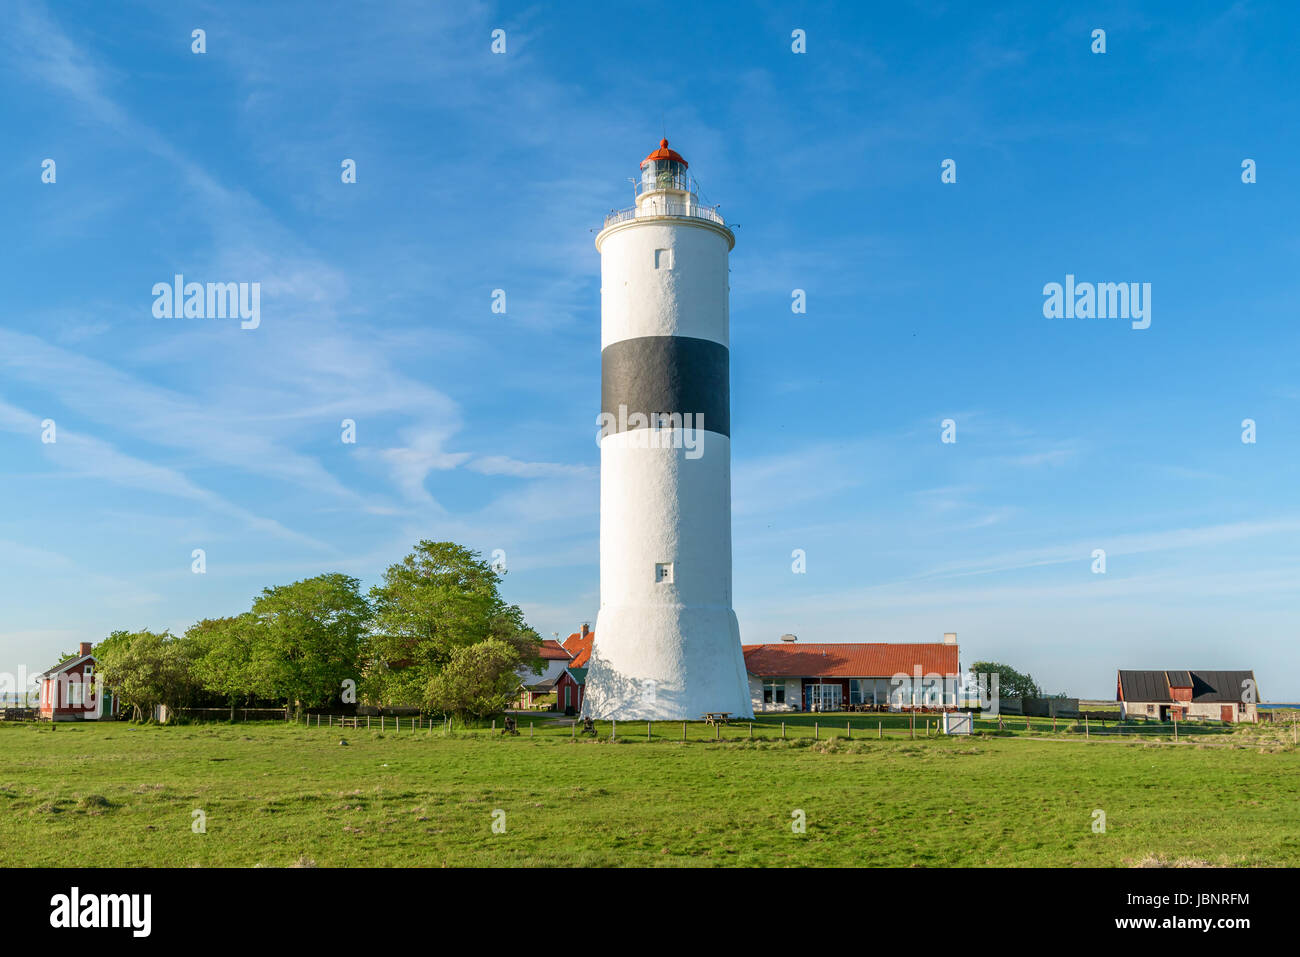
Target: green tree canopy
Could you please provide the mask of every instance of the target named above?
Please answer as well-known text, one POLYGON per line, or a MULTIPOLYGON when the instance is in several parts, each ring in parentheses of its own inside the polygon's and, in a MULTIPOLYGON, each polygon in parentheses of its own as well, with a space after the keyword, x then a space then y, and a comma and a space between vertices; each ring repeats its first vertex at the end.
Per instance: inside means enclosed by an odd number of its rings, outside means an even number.
POLYGON ((367 696, 382 703, 414 704, 427 700, 431 680, 453 661, 455 653, 491 638, 513 649, 519 663, 541 673, 540 636, 527 624, 519 607, 507 604, 499 594, 500 576, 478 553, 454 543, 420 541, 409 555, 386 570, 383 583, 370 590, 376 620, 367 651, 371 662, 366 684, 367 696))
POLYGON ((371 611, 357 579, 338 573, 329 573, 284 586, 268 587, 254 603, 250 613, 253 645, 248 674, 254 676, 256 686, 298 708, 323 706, 338 698, 346 680, 358 680, 360 653, 371 611))
POLYGON ((237 701, 259 694, 270 696, 265 675, 259 671, 254 656, 257 620, 250 612, 238 616, 198 621, 187 630, 184 637, 191 643, 194 657, 194 675, 204 690, 226 698, 230 704, 232 721, 237 701))
POLYGON ((198 687, 193 670, 193 647, 190 643, 165 631, 156 633, 145 630, 136 632, 115 631, 95 648, 100 679, 117 693, 119 700, 133 707, 135 720, 144 720, 152 715, 154 705, 164 705, 173 712, 191 700, 198 687))
MULTIPOLYGON (((996 662, 981 661, 971 665, 969 670, 977 676, 988 674, 998 674, 998 693, 1000 697, 1016 698, 1041 696, 1041 690, 1030 674, 1022 674, 1008 665, 996 662)), ((991 682, 987 692, 992 693, 991 682)))
POLYGON ((429 679, 424 704, 429 710, 452 713, 463 719, 467 714, 481 717, 502 711, 516 691, 519 683, 516 670, 520 664, 519 652, 513 645, 496 638, 490 638, 469 646, 453 649, 447 662, 429 679))

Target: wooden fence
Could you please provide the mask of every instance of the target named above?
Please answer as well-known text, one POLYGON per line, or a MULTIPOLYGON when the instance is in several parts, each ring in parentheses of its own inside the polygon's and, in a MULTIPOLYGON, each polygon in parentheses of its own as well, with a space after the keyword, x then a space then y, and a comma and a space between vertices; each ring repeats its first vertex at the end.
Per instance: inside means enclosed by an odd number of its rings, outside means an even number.
POLYGON ((289 711, 285 708, 237 708, 232 711, 229 707, 219 708, 185 708, 177 709, 176 714, 191 719, 229 722, 232 718, 237 721, 263 721, 272 720, 285 721, 289 720, 289 711))

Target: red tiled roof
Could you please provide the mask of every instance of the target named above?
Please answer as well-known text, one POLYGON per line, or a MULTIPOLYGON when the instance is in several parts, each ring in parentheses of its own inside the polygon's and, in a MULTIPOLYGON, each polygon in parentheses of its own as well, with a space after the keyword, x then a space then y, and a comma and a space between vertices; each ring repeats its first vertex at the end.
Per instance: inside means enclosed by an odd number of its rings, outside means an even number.
POLYGON ((934 643, 821 643, 781 642, 742 646, 747 670, 751 674, 762 677, 888 677, 898 674, 912 675, 916 667, 920 667, 922 674, 958 675, 958 646, 954 644, 934 643))
POLYGON ((580 633, 573 633, 564 641, 564 647, 573 657, 569 667, 585 667, 591 654, 595 631, 589 631, 585 637, 580 633))
POLYGON ((552 639, 547 639, 543 641, 539 651, 539 657, 545 660, 568 660, 571 654, 558 642, 552 639))

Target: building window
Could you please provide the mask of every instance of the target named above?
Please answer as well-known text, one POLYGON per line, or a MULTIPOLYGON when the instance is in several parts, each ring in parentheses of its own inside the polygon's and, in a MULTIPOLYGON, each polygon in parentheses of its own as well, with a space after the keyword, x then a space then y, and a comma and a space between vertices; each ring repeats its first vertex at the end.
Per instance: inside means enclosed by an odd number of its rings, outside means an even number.
POLYGON ((1147 714, 1154 714, 1155 705, 1151 704, 1146 705, 1147 714))
POLYGON ((673 249, 656 249, 654 252, 655 269, 673 270, 673 249))
POLYGON ((655 567, 655 582, 661 584, 671 584, 674 580, 674 570, 673 563, 669 562, 667 563, 657 563, 655 567))
POLYGON ((82 683, 78 682, 71 682, 68 686, 68 706, 76 708, 82 707, 84 703, 84 687, 82 683))
POLYGON ((856 705, 877 705, 876 683, 874 679, 852 679, 850 683, 850 703, 856 705))
POLYGON ((773 679, 765 679, 763 682, 763 700, 765 705, 772 704, 784 705, 785 701, 785 683, 783 679, 779 680, 773 679))
POLYGON ((88 664, 84 668, 84 675, 93 675, 93 665, 88 664))

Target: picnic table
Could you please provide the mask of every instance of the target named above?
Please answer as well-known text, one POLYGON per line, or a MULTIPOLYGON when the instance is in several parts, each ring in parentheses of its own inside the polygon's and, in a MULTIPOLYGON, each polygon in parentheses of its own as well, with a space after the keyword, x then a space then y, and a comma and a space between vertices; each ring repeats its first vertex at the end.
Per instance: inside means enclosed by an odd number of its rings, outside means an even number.
POLYGON ((710 726, 725 725, 729 723, 730 712, 708 712, 703 715, 703 720, 705 724, 710 726))

